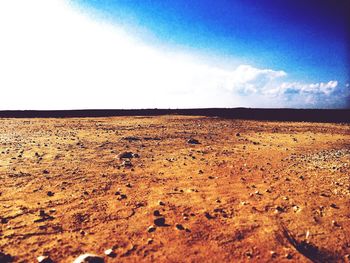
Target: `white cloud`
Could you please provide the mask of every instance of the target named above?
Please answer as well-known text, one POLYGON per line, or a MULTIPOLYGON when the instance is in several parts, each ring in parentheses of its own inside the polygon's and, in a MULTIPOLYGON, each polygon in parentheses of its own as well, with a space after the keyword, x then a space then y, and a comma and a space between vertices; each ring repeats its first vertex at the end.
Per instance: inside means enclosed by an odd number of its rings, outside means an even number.
POLYGON ((298 89, 305 93, 315 89, 329 95, 337 86, 338 82, 321 83, 314 86, 293 83, 277 84, 281 78, 287 76, 283 70, 261 69, 248 65, 241 65, 231 70, 214 66, 200 59, 178 51, 166 52, 146 44, 128 34, 122 27, 95 20, 72 7, 67 0, 13 0, 0 2, 0 109, 66 109, 99 108, 146 108, 161 107, 165 108, 190 107, 235 107, 239 106, 254 107, 279 107, 288 106, 284 100, 272 95, 276 94, 283 95, 289 89, 298 89))

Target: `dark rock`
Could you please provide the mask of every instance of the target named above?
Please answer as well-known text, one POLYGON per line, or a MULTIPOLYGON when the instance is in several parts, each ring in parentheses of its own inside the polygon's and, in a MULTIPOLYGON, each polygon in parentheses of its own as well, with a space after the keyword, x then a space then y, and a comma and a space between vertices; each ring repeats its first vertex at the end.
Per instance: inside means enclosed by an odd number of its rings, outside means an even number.
POLYGON ((0 262, 3 263, 7 263, 12 262, 14 261, 14 257, 11 256, 11 255, 3 253, 4 252, 0 252, 0 262))
POLYGON ((155 231, 156 229, 156 227, 152 225, 153 226, 149 226, 147 230, 150 234, 151 233, 155 231))
POLYGON ((160 217, 154 220, 154 224, 157 226, 165 226, 165 218, 164 217, 160 217))
POLYGON ((123 152, 121 153, 120 153, 118 157, 120 158, 118 159, 129 159, 134 157, 134 156, 132 152, 123 152))
POLYGON ((153 213, 154 216, 161 216, 160 211, 159 210, 155 210, 153 213))
POLYGON ((201 143, 197 140, 192 138, 188 140, 187 143, 190 144, 199 144, 201 143))
POLYGON ((179 230, 184 230, 186 229, 182 226, 184 225, 178 224, 177 223, 175 227, 179 230))

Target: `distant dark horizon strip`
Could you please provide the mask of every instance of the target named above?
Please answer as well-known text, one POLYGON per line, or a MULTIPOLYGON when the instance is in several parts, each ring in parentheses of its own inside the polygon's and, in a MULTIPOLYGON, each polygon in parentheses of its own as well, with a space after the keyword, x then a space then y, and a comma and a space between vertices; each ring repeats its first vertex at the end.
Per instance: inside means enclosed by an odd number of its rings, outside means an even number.
POLYGON ((279 109, 255 108, 204 108, 182 109, 158 109, 113 109, 67 110, 18 110, 0 111, 0 118, 90 118, 126 116, 152 116, 175 115, 194 116, 215 117, 233 119, 253 120, 272 121, 297 121, 335 123, 350 123, 350 109, 293 109, 283 108, 279 109))

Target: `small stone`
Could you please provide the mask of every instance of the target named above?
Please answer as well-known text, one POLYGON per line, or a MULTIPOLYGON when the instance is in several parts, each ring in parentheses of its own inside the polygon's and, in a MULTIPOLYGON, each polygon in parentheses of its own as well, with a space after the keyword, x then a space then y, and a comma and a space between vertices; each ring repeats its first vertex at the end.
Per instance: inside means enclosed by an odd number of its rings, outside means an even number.
POLYGON ((150 237, 147 241, 147 244, 152 244, 153 243, 153 239, 151 238, 150 237))
POLYGON ((205 214, 204 214, 206 218, 210 220, 210 219, 214 219, 215 217, 211 215, 209 214, 211 213, 205 212, 205 214))
POLYGON ((340 225, 334 220, 332 220, 332 226, 336 227, 340 227, 340 225))
POLYGON ((275 211, 275 212, 280 213, 280 212, 284 212, 284 208, 280 207, 281 206, 276 206, 275 211))
POLYGON ((54 194, 52 191, 48 191, 47 194, 50 198, 51 197, 55 195, 54 194))
POLYGON ((178 224, 177 223, 175 227, 179 230, 184 230, 186 229, 182 226, 184 225, 178 224))
POLYGON ((154 224, 157 226, 165 226, 165 218, 164 217, 160 217, 154 220, 154 224))
POLYGON ((125 199, 127 199, 127 195, 123 194, 121 194, 118 198, 119 201, 125 199))
POLYGON ((105 252, 103 253, 109 257, 116 257, 116 253, 112 250, 114 249, 108 249, 104 251, 105 252))
POLYGON ((84 254, 82 255, 81 255, 72 262, 75 263, 103 263, 105 262, 103 258, 99 256, 92 254, 84 254))
POLYGON ((166 205, 165 204, 164 202, 160 201, 157 203, 162 206, 166 205))
POLYGON ((271 256, 272 258, 276 258, 277 257, 277 253, 274 251, 270 251, 271 256))
POLYGON ((131 162, 132 161, 126 160, 124 160, 121 165, 127 168, 131 168, 133 166, 131 162))
POLYGON ((241 136, 240 133, 236 133, 236 137, 240 137, 241 136))
POLYGON ((188 140, 187 143, 190 144, 200 144, 198 140, 192 138, 188 140))
POLYGON ((131 152, 123 152, 118 155, 119 159, 129 159, 134 157, 134 154, 131 152))
POLYGON ((9 263, 14 261, 14 256, 13 258, 10 254, 6 254, 2 252, 0 252, 0 262, 3 263, 9 263))
POLYGON ((150 234, 151 233, 155 231, 156 229, 156 227, 152 225, 153 226, 149 226, 147 230, 150 234))
POLYGON ((39 212, 39 216, 43 217, 46 216, 47 216, 47 215, 44 210, 41 209, 39 212))
POLYGON ((53 261, 50 257, 46 256, 39 256, 38 258, 37 256, 37 261, 40 263, 53 263, 53 261))
POLYGON ((155 210, 153 213, 154 216, 161 216, 160 211, 159 210, 155 210))
POLYGON ((329 206, 335 209, 339 209, 339 207, 335 204, 333 203, 329 206))
POLYGON ((285 256, 286 259, 292 259, 293 257, 291 253, 287 253, 285 256))

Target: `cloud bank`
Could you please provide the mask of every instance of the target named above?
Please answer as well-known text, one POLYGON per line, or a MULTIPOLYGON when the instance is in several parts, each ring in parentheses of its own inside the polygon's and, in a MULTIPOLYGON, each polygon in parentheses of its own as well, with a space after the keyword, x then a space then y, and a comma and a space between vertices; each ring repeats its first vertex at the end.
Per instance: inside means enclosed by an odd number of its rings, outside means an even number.
POLYGON ((125 28, 98 20, 70 5, 68 1, 52 0, 13 0, 0 2, 0 32, 1 36, 0 51, 0 109, 43 109, 154 108, 229 107, 343 107, 339 100, 345 101, 349 93, 349 87, 340 85, 336 80, 316 83, 290 82, 284 81, 288 74, 282 70, 266 69, 257 68, 251 65, 237 65, 231 68, 214 66, 206 60, 178 51, 166 51, 159 47, 147 45, 143 41, 128 34, 125 28))

